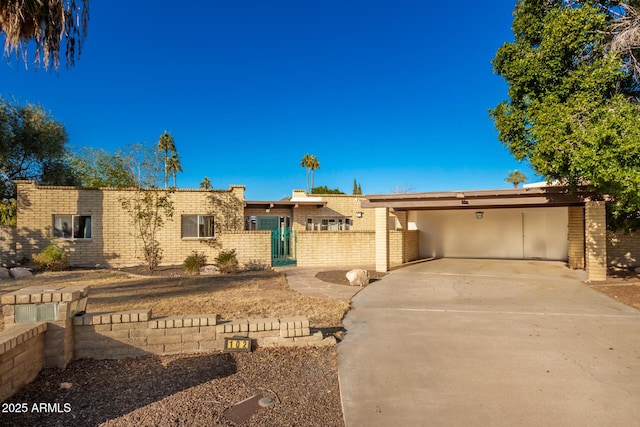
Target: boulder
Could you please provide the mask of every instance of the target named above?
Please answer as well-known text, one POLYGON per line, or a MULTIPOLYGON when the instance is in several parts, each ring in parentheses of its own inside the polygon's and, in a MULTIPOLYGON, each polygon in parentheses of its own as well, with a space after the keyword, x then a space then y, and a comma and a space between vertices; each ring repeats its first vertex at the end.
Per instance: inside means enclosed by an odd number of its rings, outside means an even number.
POLYGON ((23 267, 14 267, 9 270, 10 274, 13 278, 20 278, 32 276, 32 272, 28 269, 23 267))
POLYGON ((8 269, 3 267, 0 267, 0 280, 10 279, 11 277, 11 276, 8 269))
POLYGON ((367 270, 359 269, 354 269, 346 273, 346 276, 349 281, 351 286, 361 286, 361 287, 369 285, 369 274, 367 270))
POLYGON ((220 274, 219 268, 217 266, 213 265, 206 265, 200 268, 200 275, 213 275, 220 274))

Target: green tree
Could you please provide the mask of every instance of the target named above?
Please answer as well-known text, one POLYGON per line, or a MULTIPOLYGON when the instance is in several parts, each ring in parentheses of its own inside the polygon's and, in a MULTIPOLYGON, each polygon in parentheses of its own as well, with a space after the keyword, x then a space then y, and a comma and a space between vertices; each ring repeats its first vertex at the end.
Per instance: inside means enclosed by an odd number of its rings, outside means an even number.
POLYGON ((49 69, 52 64, 57 71, 59 66, 61 50, 66 57, 66 66, 72 66, 76 58, 80 56, 83 42, 87 34, 87 27, 89 19, 89 0, 6 0, 0 2, 0 31, 5 35, 4 48, 5 56, 9 57, 14 53, 27 64, 27 45, 31 40, 35 45, 35 64, 43 63, 45 69, 49 69))
POLYGON ((132 170, 127 165, 131 162, 127 159, 128 155, 119 149, 114 152, 108 152, 103 149, 96 149, 88 147, 83 147, 79 151, 70 154, 67 161, 72 168, 79 179, 81 186, 91 188, 110 187, 115 188, 134 187, 138 184, 132 170))
POLYGON ((169 132, 165 131, 160 137, 158 141, 158 151, 164 152, 165 172, 164 181, 165 179, 165 188, 169 187, 168 186, 168 179, 170 170, 169 165, 169 160, 172 153, 176 152, 176 148, 173 136, 169 132))
POLYGON ((333 189, 330 189, 326 186, 320 186, 312 188, 311 194, 346 194, 342 192, 337 188, 333 189))
POLYGON ((306 176, 306 189, 308 193, 311 189, 310 180, 310 175, 309 170, 310 172, 311 157, 307 152, 302 158, 300 164, 301 167, 305 168, 306 176))
POLYGON ((514 41, 500 47, 493 61, 495 71, 507 81, 509 98, 490 111, 501 141, 518 160, 527 160, 536 172, 549 180, 556 179, 571 185, 590 183, 599 192, 613 196, 616 201, 615 209, 621 216, 636 212, 640 209, 640 157, 639 82, 634 75, 632 52, 619 47, 615 51, 612 46, 621 45, 622 18, 632 19, 629 6, 636 6, 638 2, 521 0, 516 5, 513 24, 514 41))
POLYGON ((162 153, 146 144, 133 144, 126 149, 128 154, 125 160, 128 168, 135 179, 135 190, 127 193, 120 200, 122 207, 127 213, 134 227, 134 237, 141 242, 143 257, 150 272, 153 273, 162 259, 162 249, 157 237, 167 221, 172 219, 174 212, 174 203, 172 199, 172 190, 161 189, 157 186, 164 171, 166 173, 166 163, 163 162, 162 153))
POLYGON ((177 188, 177 173, 183 171, 183 170, 178 154, 174 151, 166 161, 166 168, 169 173, 173 176, 173 188, 177 188))
POLYGON ((308 166, 311 172, 311 188, 313 189, 315 185, 314 186, 314 182, 315 170, 316 170, 320 168, 320 164, 316 156, 315 155, 311 155, 309 159, 309 166, 308 166))
POLYGON ((515 171, 510 171, 508 176, 505 180, 505 182, 513 184, 514 188, 518 188, 518 185, 527 181, 527 176, 522 172, 518 170, 513 170, 515 171))
POLYGON ((201 182, 200 184, 200 188, 203 189, 208 190, 212 190, 213 188, 212 184, 209 178, 205 176, 201 182))
POLYGON ((158 236, 165 223, 173 217, 174 209, 174 205, 171 196, 171 191, 163 190, 156 188, 137 188, 133 195, 127 198, 120 199, 123 208, 129 215, 134 226, 135 232, 134 237, 141 240, 142 245, 143 257, 151 274, 158 266, 162 259, 162 249, 158 240, 158 236))
POLYGON ((20 179, 35 180, 44 184, 59 185, 74 184, 76 180, 71 169, 65 166, 65 162, 67 135, 65 128, 61 123, 55 121, 42 107, 30 104, 19 105, 0 98, 0 199, 12 199, 16 196, 15 187, 12 181, 20 179))
POLYGON ((353 190, 352 194, 355 195, 360 195, 362 194, 362 190, 360 184, 358 184, 356 179, 354 178, 353 186, 353 190))

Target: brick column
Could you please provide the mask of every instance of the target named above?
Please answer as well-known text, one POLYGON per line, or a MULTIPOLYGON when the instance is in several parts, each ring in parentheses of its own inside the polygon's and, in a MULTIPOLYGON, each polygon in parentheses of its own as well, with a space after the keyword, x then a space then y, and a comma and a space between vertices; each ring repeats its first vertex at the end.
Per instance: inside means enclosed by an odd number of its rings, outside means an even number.
POLYGON ((376 271, 381 272, 387 272, 389 268, 389 212, 388 208, 375 208, 375 251, 376 271))
POLYGON ((585 269, 585 239, 584 216, 584 212, 585 210, 583 206, 570 206, 568 209, 568 264, 571 269, 585 269))
POLYGON ((77 312, 85 310, 89 287, 75 287, 53 286, 47 289, 28 288, 4 294, 0 300, 3 306, 2 310, 4 317, 5 326, 10 326, 16 323, 48 322, 43 342, 44 346, 44 367, 50 367, 65 368, 73 358, 74 345, 73 318, 77 312))
POLYGON ((587 278, 590 281, 602 281, 606 280, 607 263, 606 262, 606 215, 605 202, 599 201, 588 201, 585 207, 585 251, 587 278))

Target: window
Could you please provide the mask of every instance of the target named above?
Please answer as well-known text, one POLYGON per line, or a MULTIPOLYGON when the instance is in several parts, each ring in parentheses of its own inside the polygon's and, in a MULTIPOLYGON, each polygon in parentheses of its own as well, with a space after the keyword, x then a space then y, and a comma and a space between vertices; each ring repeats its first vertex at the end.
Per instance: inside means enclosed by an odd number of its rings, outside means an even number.
POLYGON ((92 216, 76 215, 53 215, 53 236, 58 238, 67 239, 92 239, 92 216))
POLYGON ((214 219, 212 215, 182 215, 182 238, 214 238, 214 219))
POLYGON ((314 218, 307 218, 306 227, 306 231, 342 231, 351 230, 352 226, 352 219, 345 217, 341 217, 337 218, 314 218))

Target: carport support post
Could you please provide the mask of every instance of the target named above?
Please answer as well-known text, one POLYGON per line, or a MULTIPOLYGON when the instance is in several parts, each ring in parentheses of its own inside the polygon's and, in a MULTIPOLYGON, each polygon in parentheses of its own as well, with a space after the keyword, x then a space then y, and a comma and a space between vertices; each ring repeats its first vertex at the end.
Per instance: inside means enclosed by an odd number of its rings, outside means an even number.
POLYGON ((389 265, 389 208, 375 208, 375 253, 376 271, 381 272, 387 272, 389 265))
POLYGON ((601 201, 587 201, 585 205, 585 251, 587 278, 590 281, 602 281, 606 280, 606 273, 607 267, 606 258, 606 211, 605 202, 601 201))

